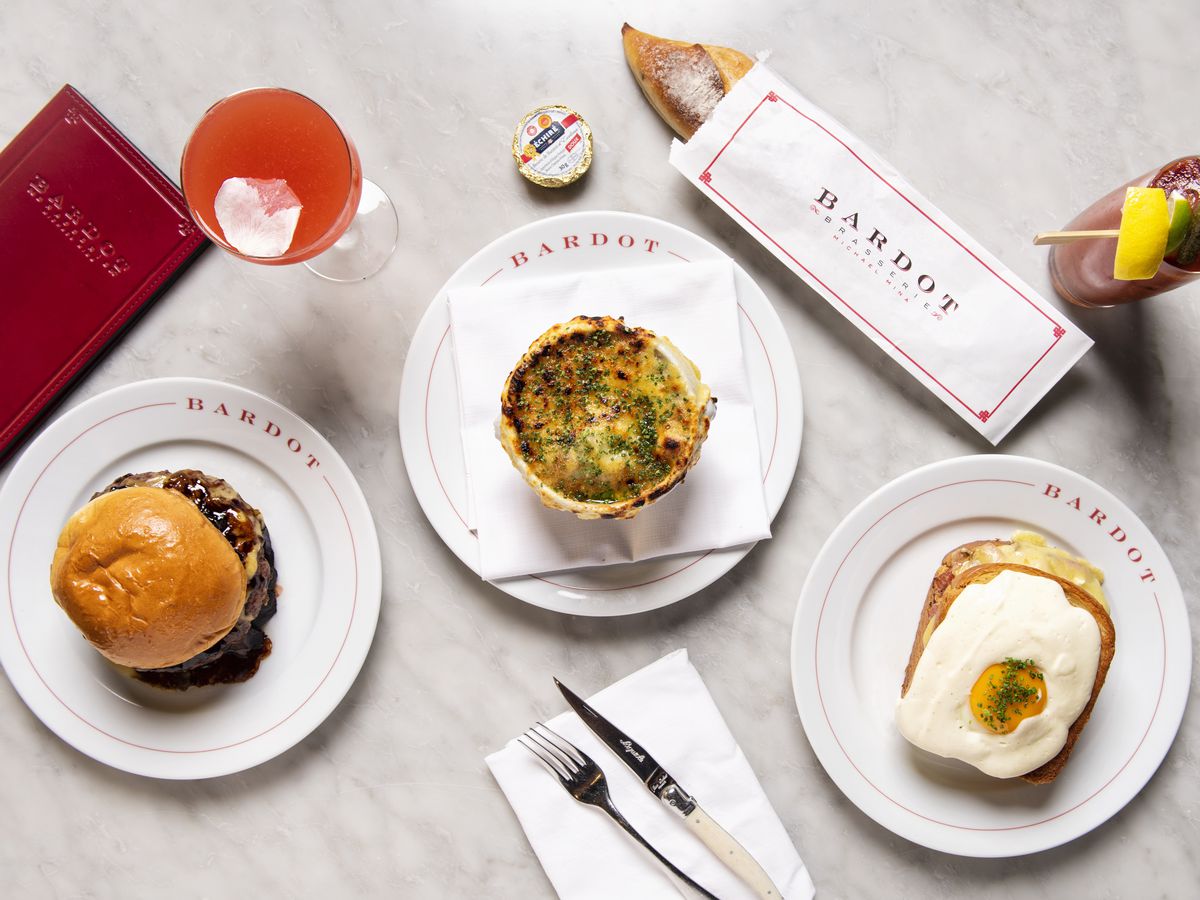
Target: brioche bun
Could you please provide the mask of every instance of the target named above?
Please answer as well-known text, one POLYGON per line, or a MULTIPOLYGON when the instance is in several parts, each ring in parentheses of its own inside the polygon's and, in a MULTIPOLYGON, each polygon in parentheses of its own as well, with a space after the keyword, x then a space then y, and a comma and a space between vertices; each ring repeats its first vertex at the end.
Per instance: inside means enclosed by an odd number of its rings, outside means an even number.
POLYGON ((60 534, 51 567, 51 587, 55 599, 86 638, 104 656, 118 664, 139 669, 163 668, 180 664, 219 642, 237 623, 247 597, 247 575, 240 559, 227 540, 193 503, 174 491, 151 487, 132 487, 99 495, 72 516, 60 534))

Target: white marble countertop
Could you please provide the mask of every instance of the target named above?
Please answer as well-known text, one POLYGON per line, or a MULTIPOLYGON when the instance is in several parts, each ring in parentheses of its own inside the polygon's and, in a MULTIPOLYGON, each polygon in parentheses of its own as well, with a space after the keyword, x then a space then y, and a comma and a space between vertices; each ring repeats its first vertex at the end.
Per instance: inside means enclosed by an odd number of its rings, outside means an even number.
MULTIPOLYGON (((0 892, 6 896, 269 896, 548 897, 552 891, 482 757, 536 718, 559 711, 549 675, 597 688, 679 646, 687 646, 825 896, 961 897, 1186 896, 1200 881, 1200 713, 1193 703, 1171 752, 1147 788, 1110 822, 1066 846, 1012 862, 947 857, 897 838, 860 813, 829 780, 804 739, 787 670, 790 627, 803 575, 833 526, 871 490, 918 465, 991 448, 668 167, 668 131, 640 97, 621 56, 622 19, 656 33, 774 52, 775 68, 864 139, 1031 284, 1050 295, 1044 251, 1029 244, 1033 232, 1059 225, 1101 193, 1159 162, 1195 151, 1195 43, 1186 2, 1146 6, 1078 1, 1050 4, 797 4, 767 0, 646 6, 609 1, 544 8, 447 0, 440 3, 156 3, 8 0, 0 5, 0 144, 17 132, 63 82, 73 82, 166 171, 173 171, 193 122, 214 99, 251 84, 285 84, 322 100, 354 136, 366 169, 402 209, 401 246, 379 277, 350 287, 325 284, 301 268, 261 268, 209 251, 84 382, 68 403, 137 379, 175 373, 229 379, 280 400, 327 434, 362 482, 378 526, 384 562, 384 607, 372 653, 349 695, 327 722, 295 749, 247 773, 180 784, 140 778, 94 763, 53 736, 1 678, 0 892), (405 474, 395 420, 401 370, 413 329, 440 284, 474 250, 512 227, 562 211, 609 208, 645 213, 689 227, 734 255, 774 301, 797 352, 807 409, 799 473, 770 541, 698 596, 657 612, 614 621, 567 617, 521 604, 478 579, 445 548, 420 511, 405 474), (596 132, 596 163, 580 187, 556 194, 530 187, 515 174, 507 147, 518 115, 547 98, 584 110, 596 132)), ((1094 478, 1126 501, 1152 528, 1176 566, 1195 621, 1200 621, 1193 537, 1200 508, 1200 286, 1122 310, 1067 312, 1097 344, 1004 443, 1001 451, 1047 459, 1094 478)))

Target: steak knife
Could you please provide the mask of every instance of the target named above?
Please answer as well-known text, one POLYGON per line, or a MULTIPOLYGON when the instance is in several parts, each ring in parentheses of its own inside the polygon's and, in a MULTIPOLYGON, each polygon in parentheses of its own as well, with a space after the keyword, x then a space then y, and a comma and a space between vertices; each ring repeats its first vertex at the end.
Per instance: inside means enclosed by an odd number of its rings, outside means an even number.
POLYGON ((630 768, 652 794, 659 798, 664 805, 682 818, 693 832, 732 872, 753 889, 760 898, 782 900, 782 895, 761 866, 742 845, 705 812, 691 795, 641 746, 555 678, 556 686, 587 727, 630 768))

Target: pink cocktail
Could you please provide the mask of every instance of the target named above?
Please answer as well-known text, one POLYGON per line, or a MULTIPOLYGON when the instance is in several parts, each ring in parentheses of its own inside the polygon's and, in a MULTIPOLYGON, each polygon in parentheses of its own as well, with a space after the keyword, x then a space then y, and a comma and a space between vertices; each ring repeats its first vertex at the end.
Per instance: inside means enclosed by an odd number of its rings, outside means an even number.
POLYGON ((243 91, 219 101, 204 114, 186 146, 181 163, 181 179, 191 215, 208 236, 230 253, 252 262, 273 265, 294 263, 310 259, 328 249, 342 236, 356 213, 362 189, 362 173, 356 148, 334 120, 321 106, 303 95, 281 88, 261 88, 243 91), (241 252, 226 239, 213 206, 223 181, 234 175, 283 180, 304 204, 291 245, 282 253, 272 256, 256 256, 241 252))
POLYGON ((363 176, 356 147, 334 118, 313 99, 279 86, 243 90, 217 102, 203 114, 184 150, 180 167, 183 191, 194 220, 213 241, 238 258, 264 265, 303 263, 318 275, 334 281, 357 281, 379 270, 395 247, 398 229, 396 212, 383 190, 363 176))

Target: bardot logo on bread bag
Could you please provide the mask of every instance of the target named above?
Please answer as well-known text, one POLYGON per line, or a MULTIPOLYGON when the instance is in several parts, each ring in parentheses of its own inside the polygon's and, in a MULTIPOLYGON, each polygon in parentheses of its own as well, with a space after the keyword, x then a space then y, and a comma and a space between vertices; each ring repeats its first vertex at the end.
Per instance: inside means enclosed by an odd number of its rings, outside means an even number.
POLYGON ((268 418, 262 417, 252 410, 238 407, 237 415, 223 402, 206 406, 203 398, 188 396, 186 400, 186 410, 219 415, 235 419, 249 426, 259 430, 273 438, 283 440, 287 449, 302 458, 306 458, 305 467, 316 470, 320 465, 320 461, 311 453, 306 453, 299 439, 292 436, 284 436, 281 427, 268 418))
POLYGON ((923 305, 935 319, 942 320, 959 307, 959 303, 950 293, 942 292, 940 299, 935 299, 938 293, 936 279, 929 274, 918 271, 913 275, 914 260, 879 228, 864 222, 860 226, 860 211, 847 211, 844 207, 837 210, 838 215, 830 215, 838 206, 839 198, 831 189, 822 186, 821 191, 813 200, 810 210, 823 218, 825 223, 836 226, 832 236, 867 266, 886 279, 886 284, 907 302, 915 298, 925 298, 923 305))
MULTIPOLYGON (((1126 544, 1130 537, 1120 525, 1110 523, 1108 515, 1101 508, 1090 503, 1084 503, 1080 495, 1070 498, 1064 497, 1061 487, 1047 482, 1042 495, 1053 500, 1059 500, 1083 514, 1088 506, 1092 506, 1091 512, 1087 514, 1087 518, 1105 531, 1108 536, 1118 544, 1126 544), (1110 530, 1109 524, 1114 525, 1110 530)), ((1125 554, 1131 563, 1140 564, 1144 559, 1144 554, 1138 547, 1131 545, 1125 548, 1125 554)), ((1147 567, 1139 574, 1140 580, 1147 582, 1155 582, 1156 578, 1151 568, 1147 567)))

